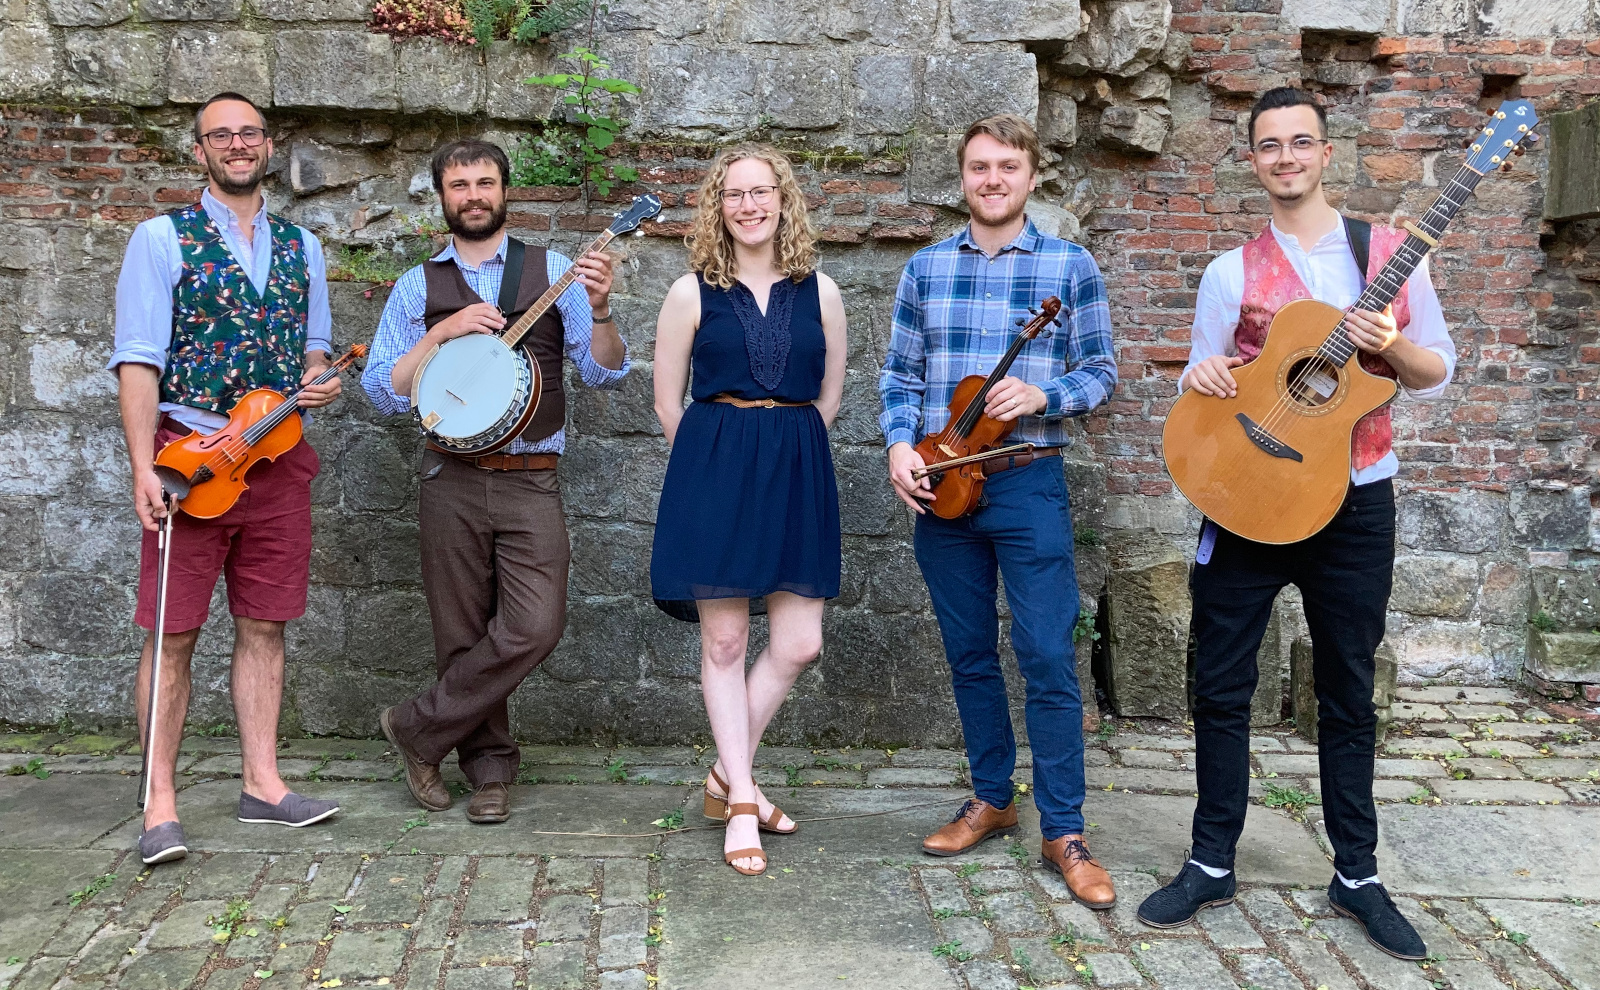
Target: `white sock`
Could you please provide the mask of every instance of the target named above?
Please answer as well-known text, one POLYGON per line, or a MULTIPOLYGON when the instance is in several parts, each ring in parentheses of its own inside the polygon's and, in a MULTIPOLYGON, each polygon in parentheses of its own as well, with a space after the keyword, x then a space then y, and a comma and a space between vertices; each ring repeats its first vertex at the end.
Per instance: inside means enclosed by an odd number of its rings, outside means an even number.
POLYGON ((1379 878, 1376 874, 1367 878, 1356 880, 1347 879, 1343 874, 1336 871, 1336 876, 1345 887, 1351 889, 1355 889, 1361 886, 1371 884, 1376 884, 1380 882, 1379 878))
POLYGON ((1201 863, 1191 858, 1188 863, 1196 866, 1206 873, 1210 877, 1219 879, 1228 876, 1232 871, 1228 869, 1215 868, 1201 863))

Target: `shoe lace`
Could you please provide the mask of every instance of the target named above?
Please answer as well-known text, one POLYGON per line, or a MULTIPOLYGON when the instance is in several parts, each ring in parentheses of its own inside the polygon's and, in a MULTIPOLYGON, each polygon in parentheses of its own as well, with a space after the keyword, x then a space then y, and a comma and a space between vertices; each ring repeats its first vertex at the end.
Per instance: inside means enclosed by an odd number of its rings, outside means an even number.
POLYGON ((1063 850, 1063 857, 1067 860, 1073 862, 1089 862, 1092 857, 1083 839, 1074 838, 1067 840, 1063 850))
POLYGON ((957 813, 951 820, 952 823, 958 822, 968 817, 969 813, 975 809, 976 801, 972 799, 967 799, 960 808, 957 813))

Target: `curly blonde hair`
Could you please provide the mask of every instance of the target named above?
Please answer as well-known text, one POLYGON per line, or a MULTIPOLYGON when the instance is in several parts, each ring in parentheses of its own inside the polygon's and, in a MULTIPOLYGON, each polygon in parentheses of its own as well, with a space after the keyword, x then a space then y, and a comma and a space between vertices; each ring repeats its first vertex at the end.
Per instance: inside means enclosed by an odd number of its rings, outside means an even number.
POLYGON ((755 159, 770 165, 776 177, 781 203, 775 247, 775 261, 780 271, 797 283, 804 280, 817 267, 816 235, 809 218, 805 197, 786 156, 771 146, 759 144, 741 144, 723 150, 718 154, 699 189, 691 229, 684 239, 690 253, 690 267, 709 283, 723 289, 731 288, 735 284, 737 267, 732 240, 723 219, 722 196, 729 167, 742 159, 755 159))

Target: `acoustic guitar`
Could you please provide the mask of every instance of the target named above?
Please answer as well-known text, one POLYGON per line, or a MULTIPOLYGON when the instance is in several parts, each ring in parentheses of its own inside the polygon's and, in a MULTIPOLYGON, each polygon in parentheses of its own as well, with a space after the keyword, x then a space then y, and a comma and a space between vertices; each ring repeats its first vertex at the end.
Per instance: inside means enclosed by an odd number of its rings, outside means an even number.
MULTIPOLYGON (((1342 506, 1350 483, 1352 434, 1358 420, 1395 399, 1397 383, 1361 369, 1344 324, 1346 311, 1314 300, 1298 300, 1285 305, 1273 318, 1259 357, 1232 370, 1238 393, 1229 399, 1185 390, 1168 414, 1163 433, 1163 453, 1169 473, 1180 492, 1216 524, 1248 540, 1285 545, 1309 538, 1329 523, 1342 506)), ((1538 137, 1531 132, 1537 121, 1531 102, 1505 101, 1469 146, 1466 159, 1419 221, 1403 224, 1409 234, 1352 306, 1379 313, 1389 305, 1488 172, 1511 168, 1508 159, 1538 137)))

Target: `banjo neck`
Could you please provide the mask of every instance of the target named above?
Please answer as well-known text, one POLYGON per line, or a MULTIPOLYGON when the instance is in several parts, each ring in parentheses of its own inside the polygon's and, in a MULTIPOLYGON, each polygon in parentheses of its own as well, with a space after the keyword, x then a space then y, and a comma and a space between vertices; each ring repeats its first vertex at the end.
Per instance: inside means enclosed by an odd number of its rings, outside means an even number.
MULTIPOLYGON (((525 312, 521 318, 501 335, 502 342, 509 348, 515 348, 534 323, 546 312, 576 279, 578 272, 575 263, 541 295, 525 312)), ((602 251, 616 235, 608 228, 588 246, 578 257, 593 251, 602 251)))

